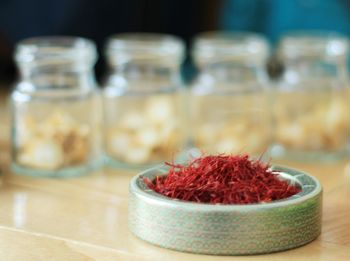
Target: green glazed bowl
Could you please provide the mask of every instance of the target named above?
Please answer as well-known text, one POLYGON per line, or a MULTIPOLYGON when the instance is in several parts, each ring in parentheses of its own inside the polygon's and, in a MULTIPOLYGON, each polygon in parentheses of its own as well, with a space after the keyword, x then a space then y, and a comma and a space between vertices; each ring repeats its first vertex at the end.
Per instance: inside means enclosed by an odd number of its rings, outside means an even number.
POLYGON ((132 179, 129 189, 129 229, 139 238, 156 245, 167 248, 186 252, 217 255, 246 255, 267 253, 291 249, 308 243, 318 237, 321 232, 322 200, 322 189, 319 180, 300 171, 284 167, 275 166, 271 168, 279 173, 282 179, 287 179, 292 183, 296 183, 303 188, 301 192, 287 199, 261 204, 237 205, 217 205, 196 203, 170 199, 149 189, 143 181, 144 177, 151 179, 159 175, 166 175, 168 166, 160 166, 141 173, 132 179))

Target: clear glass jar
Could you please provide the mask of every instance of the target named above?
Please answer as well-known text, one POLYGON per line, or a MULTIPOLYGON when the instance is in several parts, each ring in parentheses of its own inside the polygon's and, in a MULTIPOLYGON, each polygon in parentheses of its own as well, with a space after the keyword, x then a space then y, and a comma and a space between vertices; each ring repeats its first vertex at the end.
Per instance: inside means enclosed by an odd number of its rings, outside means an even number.
POLYGON ((347 62, 349 45, 346 37, 335 33, 310 31, 312 32, 297 32, 291 33, 282 38, 279 44, 278 53, 279 59, 284 67, 284 72, 277 84, 274 99, 274 112, 276 145, 273 150, 273 155, 304 160, 321 159, 325 160, 341 157, 350 149, 350 103, 347 62))
POLYGON ((98 131, 100 112, 98 107, 99 101, 93 70, 96 59, 96 51, 94 43, 86 39, 69 37, 39 37, 24 40, 18 44, 15 53, 15 57, 20 73, 20 80, 16 85, 11 97, 12 107, 12 153, 13 159, 12 168, 16 173, 38 176, 71 176, 84 174, 91 170, 99 164, 99 142, 98 131))
POLYGON ((271 115, 268 98, 268 75, 265 67, 269 53, 269 47, 267 41, 261 36, 253 33, 245 32, 229 33, 210 32, 202 34, 195 38, 193 50, 193 57, 200 72, 191 89, 191 105, 192 141, 194 146, 208 153, 249 153, 253 155, 260 155, 268 151, 271 140, 271 115))
POLYGON ((106 47, 106 54, 110 69, 105 81, 103 95, 104 99, 105 131, 105 153, 111 166, 138 167, 171 160, 184 148, 186 137, 186 127, 184 127, 184 109, 182 87, 179 72, 179 68, 183 59, 184 51, 184 44, 179 38, 166 35, 142 33, 129 33, 112 36, 109 40, 106 47))

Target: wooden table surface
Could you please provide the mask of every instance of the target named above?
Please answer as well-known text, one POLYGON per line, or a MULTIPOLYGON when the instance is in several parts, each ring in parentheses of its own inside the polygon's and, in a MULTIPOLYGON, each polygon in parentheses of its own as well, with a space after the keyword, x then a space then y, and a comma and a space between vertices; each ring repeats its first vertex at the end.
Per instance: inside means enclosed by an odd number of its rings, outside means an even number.
POLYGON ((286 165, 309 172, 320 180, 324 189, 323 233, 317 240, 303 247, 283 252, 266 255, 241 257, 223 257, 188 254, 160 248, 144 242, 134 237, 127 228, 128 182, 135 173, 117 170, 103 170, 84 177, 65 179, 34 178, 18 176, 11 174, 8 168, 10 160, 9 151, 9 119, 5 96, 1 94, 0 103, 0 161, 2 173, 2 185, 0 185, 0 261, 29 261, 54 260, 65 261, 100 260, 242 260, 256 259, 261 260, 350 260, 350 160, 329 164, 303 164, 290 162, 286 165))

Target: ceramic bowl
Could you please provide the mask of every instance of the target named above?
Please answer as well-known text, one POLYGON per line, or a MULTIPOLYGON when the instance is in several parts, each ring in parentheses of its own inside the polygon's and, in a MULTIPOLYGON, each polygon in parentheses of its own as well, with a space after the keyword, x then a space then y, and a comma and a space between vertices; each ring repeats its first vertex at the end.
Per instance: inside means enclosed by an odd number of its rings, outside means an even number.
POLYGON ((282 178, 292 183, 297 183, 302 189, 300 193, 286 199, 266 203, 243 205, 220 205, 196 203, 171 199, 149 189, 143 180, 144 176, 152 180, 155 176, 167 174, 168 166, 160 166, 145 171, 133 178, 129 188, 129 228, 136 236, 150 243, 167 248, 186 252, 217 255, 246 255, 268 253, 294 248, 308 243, 318 237, 321 232, 322 198, 322 187, 317 179, 301 171, 285 167, 273 166, 272 169, 278 172, 282 178))

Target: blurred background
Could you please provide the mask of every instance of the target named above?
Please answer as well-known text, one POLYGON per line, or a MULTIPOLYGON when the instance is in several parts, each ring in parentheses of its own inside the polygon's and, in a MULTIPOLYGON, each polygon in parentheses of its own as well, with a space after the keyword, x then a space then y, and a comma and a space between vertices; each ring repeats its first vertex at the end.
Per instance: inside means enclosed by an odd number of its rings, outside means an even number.
MULTIPOLYGON (((20 40, 28 37, 50 35, 70 35, 86 37, 93 40, 97 43, 100 53, 100 58, 96 67, 97 79, 101 79, 105 66, 101 55, 106 38, 112 34, 124 32, 155 32, 173 34, 183 38, 189 47, 192 37, 199 32, 211 30, 245 30, 263 33, 274 44, 283 33, 290 30, 309 29, 317 29, 338 31, 350 36, 350 1, 346 0, 224 0, 190 0, 184 1, 166 0, 44 0, 0 0, 0 88, 9 88, 10 84, 15 80, 16 72, 12 57, 15 44, 20 40)), ((188 56, 183 67, 183 73, 185 80, 191 80, 194 71, 188 56)), ((277 73, 279 67, 270 62, 270 71, 277 73)))

